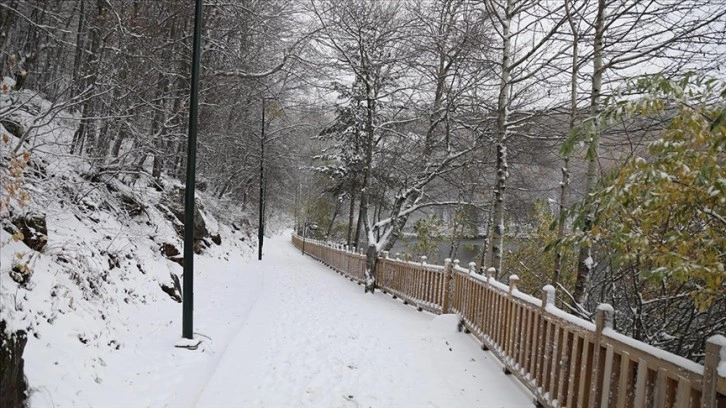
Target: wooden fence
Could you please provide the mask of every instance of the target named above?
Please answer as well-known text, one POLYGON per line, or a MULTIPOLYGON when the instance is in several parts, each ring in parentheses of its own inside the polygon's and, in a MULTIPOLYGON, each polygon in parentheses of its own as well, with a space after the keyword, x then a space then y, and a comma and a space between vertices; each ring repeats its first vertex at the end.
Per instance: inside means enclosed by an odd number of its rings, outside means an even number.
MULTIPOLYGON (((518 277, 511 276, 507 285, 476 273, 472 262, 467 269, 447 260, 445 266, 429 265, 423 260, 419 263, 390 259, 385 252, 377 261, 376 285, 379 289, 418 308, 435 313, 457 313, 460 319, 460 328, 474 335, 480 342, 483 349, 492 352, 504 365, 506 374, 513 374, 534 394, 537 405, 548 407, 598 407, 635 408, 646 407, 703 408, 726 407, 726 338, 719 335, 707 339, 704 366, 620 334, 613 330, 613 308, 602 304, 597 310, 595 324, 566 313, 554 305, 555 289, 546 285, 540 299, 517 291, 518 277)), ((292 236, 293 244, 304 252, 354 281, 363 282, 366 263, 365 256, 341 246, 292 236)))

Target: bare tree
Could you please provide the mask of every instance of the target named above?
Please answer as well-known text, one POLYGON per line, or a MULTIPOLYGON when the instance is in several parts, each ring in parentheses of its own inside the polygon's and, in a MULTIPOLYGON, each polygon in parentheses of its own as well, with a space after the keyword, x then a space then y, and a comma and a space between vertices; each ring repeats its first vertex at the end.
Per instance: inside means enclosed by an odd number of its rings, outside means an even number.
POLYGON ((529 119, 525 116, 513 121, 511 114, 516 107, 515 102, 521 97, 533 80, 541 80, 546 77, 550 62, 560 57, 564 49, 558 48, 554 40, 559 29, 566 21, 562 5, 554 5, 550 2, 543 2, 527 0, 508 0, 502 3, 491 1, 485 1, 486 7, 500 44, 500 61, 498 71, 498 80, 497 103, 495 107, 497 128, 496 135, 497 165, 493 204, 493 227, 491 257, 493 266, 499 275, 502 265, 502 251, 504 239, 505 191, 510 171, 509 167, 507 146, 514 130, 529 119))

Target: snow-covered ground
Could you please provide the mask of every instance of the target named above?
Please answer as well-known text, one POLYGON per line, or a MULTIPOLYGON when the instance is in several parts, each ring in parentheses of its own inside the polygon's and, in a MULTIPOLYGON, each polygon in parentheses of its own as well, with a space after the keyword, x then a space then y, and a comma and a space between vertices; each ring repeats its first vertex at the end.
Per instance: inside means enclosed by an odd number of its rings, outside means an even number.
MULTIPOLYGON (((195 257, 195 334, 204 341, 196 351, 174 348, 181 336, 181 306, 167 294, 183 270, 168 249, 181 250, 181 238, 170 209, 178 182, 164 177, 159 186, 146 175, 103 175, 86 158, 67 154, 74 130, 72 115, 64 113, 39 127, 25 147, 32 150, 28 169, 19 178, 3 173, 0 196, 8 197, 13 182, 30 197, 26 201, 10 200, 0 213, 0 320, 7 323, 7 334, 22 330, 29 334, 24 353, 30 407, 298 407, 370 407, 425 406, 530 407, 531 397, 466 335, 455 332, 456 317, 420 313, 383 294, 364 295, 362 289, 294 249, 289 234, 266 240, 264 261, 253 259, 254 242, 246 214, 240 209, 200 193, 198 207, 210 234, 201 255, 195 257), (44 247, 33 249, 14 235, 11 218, 38 215, 48 224, 44 247)), ((0 106, 7 106, 13 97, 24 102, 11 118, 26 127, 34 123, 34 113, 49 110, 51 104, 29 91, 10 95, 0 94, 0 106)), ((11 147, 21 143, 0 124, 2 159, 10 163, 11 147)))
MULTIPOLYGON (((173 347, 181 339, 181 304, 164 299, 163 293, 158 300, 144 304, 125 305, 113 317, 120 317, 121 321, 109 323, 111 333, 123 333, 118 339, 119 349, 95 343, 84 344, 78 341, 75 319, 59 319, 58 327, 45 329, 48 334, 39 338, 31 337, 25 352, 26 371, 32 390, 30 407, 184 407, 191 406, 223 354, 227 343, 239 330, 257 297, 262 284, 260 271, 248 264, 249 257, 241 254, 229 256, 229 261, 198 256, 195 262, 195 331, 204 341, 196 352, 173 347)), ((88 331, 93 332, 98 323, 97 319, 87 319, 88 331)))
POLYGON ((196 401, 196 407, 529 407, 533 398, 512 378, 504 375, 500 365, 486 352, 481 351, 471 336, 456 332, 456 315, 436 316, 415 310, 383 294, 366 295, 361 288, 308 257, 303 258, 284 234, 268 241, 263 261, 246 263, 243 275, 256 278, 261 274, 262 280, 250 280, 236 300, 239 309, 249 313, 237 323, 242 325, 219 360, 219 365, 196 401))
MULTIPOLYGON (((291 245, 289 233, 266 240, 264 259, 258 262, 249 252, 237 251, 221 257, 198 256, 195 263, 195 334, 204 341, 193 351, 173 347, 181 335, 181 305, 163 297, 144 303, 123 304, 109 312, 108 330, 95 327, 104 322, 89 311, 67 310, 51 325, 39 327, 40 337, 31 336, 25 353, 27 374, 32 390, 30 407, 470 407, 531 407, 531 396, 513 378, 503 375, 501 367, 487 352, 481 351, 471 336, 457 332, 455 315, 436 316, 410 308, 384 294, 365 295, 360 287, 313 260, 303 256, 291 245), (79 328, 86 326, 87 332, 117 336, 118 348, 105 345, 107 339, 79 342, 79 328)), ((229 250, 224 243, 218 250, 229 250)))

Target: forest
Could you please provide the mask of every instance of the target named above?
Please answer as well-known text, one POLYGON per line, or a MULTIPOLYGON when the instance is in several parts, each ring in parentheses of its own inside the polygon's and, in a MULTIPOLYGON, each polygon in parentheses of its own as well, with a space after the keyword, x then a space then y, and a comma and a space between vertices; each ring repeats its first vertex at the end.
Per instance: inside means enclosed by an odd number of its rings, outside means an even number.
MULTIPOLYGON (((726 255, 726 2, 719 0, 204 0, 197 169, 197 187, 229 207, 245 210, 253 221, 264 210, 265 217, 285 217, 299 234, 356 247, 367 254, 366 291, 374 292, 376 258, 407 236, 416 238, 410 256, 426 255, 438 241, 457 246, 467 237, 485 242, 476 260, 478 270, 493 268, 499 280, 516 273, 522 290, 538 296, 543 285, 555 285, 559 306, 590 320, 599 302, 613 304, 617 331, 695 361, 702 361, 705 339, 726 329, 725 259, 726 255)), ((0 60, 3 78, 0 123, 14 138, 2 136, 3 219, 12 215, 10 200, 26 200, 17 184, 35 150, 52 149, 29 142, 58 117, 75 128, 72 140, 52 147, 59 159, 81 157, 88 161, 85 182, 114 177, 129 185, 148 179, 162 191, 165 177, 183 180, 186 164, 194 5, 192 1, 94 0, 4 0, 0 6, 0 60), (21 126, 13 117, 21 111, 33 115, 31 126, 21 126), (29 92, 47 101, 41 105, 29 102, 29 92)), ((25 182, 51 174, 25 174, 25 182)))

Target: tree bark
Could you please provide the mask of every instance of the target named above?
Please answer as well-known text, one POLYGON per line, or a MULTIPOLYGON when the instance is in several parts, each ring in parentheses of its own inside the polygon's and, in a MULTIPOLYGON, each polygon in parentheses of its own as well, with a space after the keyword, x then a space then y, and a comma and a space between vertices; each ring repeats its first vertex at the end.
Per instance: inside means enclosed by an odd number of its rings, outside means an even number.
MULTIPOLYGON (((566 0, 564 5, 568 21, 572 35, 572 51, 571 68, 570 95, 570 107, 568 132, 574 129, 577 115, 577 86, 579 50, 579 33, 574 21, 570 6, 570 0, 566 0)), ((565 233, 566 214, 568 205, 570 178, 569 167, 569 156, 565 155, 563 159, 564 163, 561 169, 562 176, 559 206, 558 222, 557 241, 561 242, 564 237, 565 233)), ((556 249, 551 283, 555 288, 560 281, 562 269, 562 260, 563 254, 562 249, 558 246, 556 249)))
POLYGON ((351 188, 349 198, 350 201, 349 206, 348 222, 347 231, 347 235, 346 243, 349 247, 352 242, 353 223, 355 215, 354 213, 355 209, 356 191, 358 186, 357 183, 357 177, 354 176, 351 184, 351 188))
POLYGON ((496 185, 494 193, 493 212, 493 221, 494 225, 492 237, 491 261, 498 277, 501 272, 502 262, 502 254, 504 234, 505 191, 508 174, 507 151, 506 147, 508 132, 508 114, 510 91, 510 74, 511 40, 510 30, 512 1, 508 0, 506 4, 504 19, 502 26, 503 45, 502 56, 500 86, 498 98, 497 121, 497 162, 496 185))
POLYGON ((483 236, 481 260, 480 261, 480 268, 486 268, 487 262, 487 255, 490 254, 489 246, 490 242, 490 232, 492 220, 492 206, 490 206, 486 216, 485 231, 483 236))
MULTIPOLYGON (((83 68, 82 68, 85 45, 85 37, 84 32, 86 28, 85 0, 79 0, 78 5, 79 9, 78 14, 78 22, 76 32, 76 38, 75 51, 72 76, 73 80, 73 85, 71 89, 71 100, 83 92, 84 84, 82 77, 83 68)), ((71 155, 73 152, 73 146, 71 149, 71 155)))
POLYGON ((10 0, 6 7, 0 7, 0 55, 3 55, 4 51, 4 47, 10 31, 13 25, 15 16, 15 10, 17 9, 19 1, 17 0, 10 0))
MULTIPOLYGON (((598 0, 598 8, 595 25, 593 64, 593 73, 590 110, 591 117, 595 120, 600 111, 601 99, 601 91, 603 72, 603 42, 605 27, 605 0, 598 0)), ((591 248, 589 244, 582 244, 579 249, 576 281, 573 295, 576 303, 581 309, 587 300, 593 263, 591 255, 591 248)), ((592 133, 589 149, 585 191, 586 195, 585 200, 587 204, 590 200, 589 195, 593 191, 598 179, 598 166, 599 128, 592 133)), ((593 210, 589 210, 582 228, 585 233, 590 230, 594 216, 593 210)))
MULTIPOLYGON (((372 226, 368 217, 368 211, 370 192, 370 181, 372 170, 372 159, 374 140, 374 120, 376 112, 376 101, 372 85, 367 73, 364 79, 366 94, 366 112, 365 135, 365 163, 361 195, 361 199, 359 223, 363 217, 366 236, 367 248, 366 254, 367 258, 365 276, 365 287, 364 292, 374 293, 376 284, 375 277, 375 270, 377 255, 377 251, 376 242, 373 241, 372 226)), ((361 61, 365 67, 368 61, 361 47, 360 53, 361 55, 361 61)))
POLYGON ((342 201, 338 198, 336 196, 336 206, 334 212, 334 213, 329 224, 325 235, 325 239, 330 239, 330 234, 332 230, 335 220, 340 212, 340 208, 342 204, 342 201))
POLYGON ((116 158, 119 156, 121 147, 125 139, 128 135, 125 122, 121 120, 118 126, 119 126, 118 133, 114 141, 114 143, 111 149, 111 157, 116 158))
POLYGON ((105 15, 104 0, 97 0, 97 12, 94 23, 89 32, 91 47, 88 51, 88 58, 83 70, 86 77, 85 84, 86 89, 82 92, 87 92, 83 106, 81 122, 75 136, 71 149, 72 154, 75 152, 79 154, 83 154, 83 146, 85 145, 87 154, 93 155, 95 146, 96 128, 94 123, 95 101, 92 94, 95 89, 100 66, 101 38, 101 27, 105 15))

